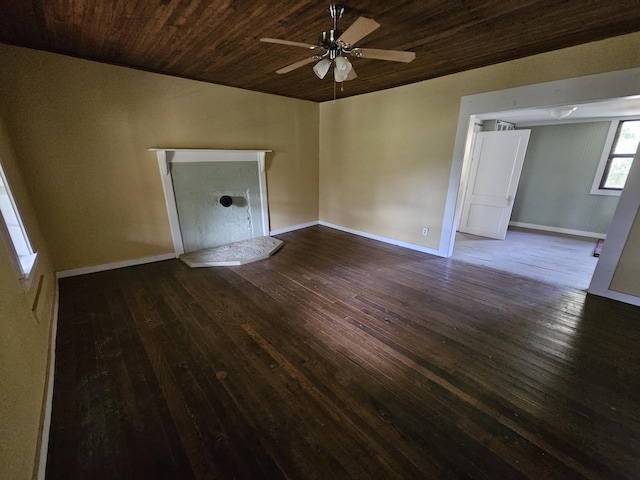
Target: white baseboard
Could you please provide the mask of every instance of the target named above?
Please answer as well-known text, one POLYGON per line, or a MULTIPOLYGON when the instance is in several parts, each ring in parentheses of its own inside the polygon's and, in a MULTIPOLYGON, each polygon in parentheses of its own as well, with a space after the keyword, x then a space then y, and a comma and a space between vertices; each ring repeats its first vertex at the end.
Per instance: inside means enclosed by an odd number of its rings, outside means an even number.
POLYGON ((353 234, 367 238, 398 246, 442 257, 447 257, 438 250, 409 243, 360 231, 334 224, 322 221, 318 223, 323 226, 353 234))
POLYGON ((306 228, 320 224, 319 223, 319 221, 311 221, 313 222, 309 222, 292 226, 270 231, 270 235, 277 235, 286 233, 297 230, 306 228))
POLYGON ((599 239, 606 239, 606 234, 562 228, 519 222, 511 221, 508 226, 512 226, 524 228, 551 232, 585 237, 599 239))
POLYGON ((56 277, 58 279, 99 272, 121 268, 139 265, 172 259, 176 258, 175 252, 156 256, 134 259, 99 265, 85 267, 57 272, 56 273, 56 277))
POLYGON ((36 478, 39 480, 45 480, 51 422, 54 381, 55 367, 56 349, 59 303, 59 290, 56 282, 54 289, 54 296, 53 313, 50 337, 49 354, 49 366, 47 374, 47 387, 45 399, 44 414, 42 421, 42 429, 40 442, 40 450, 37 466, 36 478))
POLYGON ((591 289, 591 288, 586 291, 591 294, 615 300, 636 306, 640 306, 640 297, 636 297, 628 294, 623 293, 608 289, 602 291, 595 289, 591 289))

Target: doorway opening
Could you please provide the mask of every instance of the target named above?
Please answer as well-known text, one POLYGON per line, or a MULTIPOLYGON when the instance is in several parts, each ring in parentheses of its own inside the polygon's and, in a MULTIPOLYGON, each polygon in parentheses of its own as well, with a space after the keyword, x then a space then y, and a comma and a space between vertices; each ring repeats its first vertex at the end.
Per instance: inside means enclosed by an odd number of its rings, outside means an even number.
POLYGON ((582 106, 591 115, 597 110, 598 117, 593 118, 585 116, 560 122, 536 109, 530 113, 520 112, 516 118, 517 128, 509 132, 495 131, 488 116, 512 118, 511 112, 482 115, 478 117, 480 131, 475 134, 461 217, 453 257, 485 263, 492 258, 494 267, 538 279, 584 290, 588 287, 597 262, 594 253, 598 239, 604 239, 613 218, 619 197, 594 193, 591 188, 602 157, 608 153, 611 126, 619 122, 606 116, 615 113, 609 102, 598 102, 598 108, 582 106), (531 139, 517 150, 514 140, 517 133, 531 139), (505 241, 492 242, 481 237, 488 237, 505 241), (521 268, 513 268, 517 263, 521 268))
MULTIPOLYGON (((462 203, 462 196, 467 178, 464 163, 472 147, 471 134, 476 128, 476 121, 480 115, 489 114, 500 115, 492 118, 511 121, 505 114, 537 111, 542 114, 549 116, 549 109, 556 107, 595 104, 612 99, 619 99, 625 102, 634 100, 638 107, 638 80, 640 76, 640 69, 631 69, 623 71, 589 76, 469 96, 462 99, 445 215, 445 223, 441 240, 440 249, 443 255, 450 256, 454 253, 455 235, 460 222, 462 203), (514 106, 518 106, 518 110, 514 110, 514 106)), ((588 292, 633 303, 637 300, 621 294, 609 288, 612 275, 621 254, 621 248, 631 227, 631 221, 617 209, 608 234, 610 242, 613 246, 604 249, 599 265, 606 264, 607 268, 597 266, 588 292)), ((635 186, 628 187, 624 190, 627 197, 624 210, 634 207, 636 199, 635 186)), ((625 115, 615 114, 618 118, 625 115)), ((615 115, 606 115, 609 119, 615 115)))

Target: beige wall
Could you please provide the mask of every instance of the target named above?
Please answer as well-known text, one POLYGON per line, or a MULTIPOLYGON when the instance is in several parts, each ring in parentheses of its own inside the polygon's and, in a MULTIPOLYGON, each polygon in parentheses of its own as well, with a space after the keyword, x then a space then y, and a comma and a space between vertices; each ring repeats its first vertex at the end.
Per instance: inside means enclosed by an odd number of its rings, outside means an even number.
POLYGON ((30 479, 33 473, 39 434, 46 376, 49 340, 55 291, 54 274, 49 262, 45 245, 39 231, 36 217, 32 209, 4 123, 0 120, 0 157, 9 183, 34 249, 39 253, 31 288, 26 287, 18 278, 18 274, 10 260, 11 252, 0 235, 0 479, 30 479), (32 309, 40 276, 43 276, 42 289, 34 313, 32 309))
POLYGON ((164 200, 155 154, 145 151, 150 147, 239 149, 270 149, 275 152, 267 157, 267 169, 271 230, 318 220, 318 104, 145 72, 15 47, 0 45, 0 104, 17 154, 57 270, 65 270, 169 253, 173 250, 164 200))
POLYGON ((434 249, 439 246, 461 96, 640 66, 640 33, 615 38, 448 76, 398 88, 321 104, 320 109, 320 219, 326 222, 434 249), (428 237, 420 236, 423 225, 431 228, 428 237))
POLYGON ((621 255, 621 257, 611 283, 610 289, 616 291, 638 297, 640 297, 640 211, 638 211, 621 255))
MULTIPOLYGON (((394 89, 318 105, 306 102, 143 72, 14 47, 0 45, 0 121, 0 154, 35 248, 40 252, 33 287, 25 289, 16 277, 4 245, 0 245, 0 459, 0 475, 4 478, 30 478, 34 464, 45 380, 52 306, 55 293, 53 269, 63 270, 169 253, 172 246, 155 156, 145 150, 150 147, 249 149, 274 149, 268 160, 268 183, 272 230, 320 219, 343 226, 438 249, 461 96, 534 83, 640 66, 640 33, 462 73, 394 89), (43 290, 35 313, 31 311, 39 276, 43 275, 43 290), (420 236, 422 225, 432 228, 427 238, 420 236), (53 262, 47 255, 48 244, 53 262)), ((611 287, 628 294, 640 295, 637 279, 640 271, 640 220, 636 220, 611 287)))

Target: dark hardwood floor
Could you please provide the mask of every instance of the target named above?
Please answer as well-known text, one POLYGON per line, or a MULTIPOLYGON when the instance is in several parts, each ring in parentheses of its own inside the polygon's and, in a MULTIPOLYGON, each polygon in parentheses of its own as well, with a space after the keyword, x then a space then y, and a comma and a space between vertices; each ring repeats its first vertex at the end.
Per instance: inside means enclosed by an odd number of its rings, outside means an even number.
POLYGON ((55 385, 47 479, 183 478, 218 479, 417 479, 464 478, 501 479, 640 478, 640 309, 565 288, 450 259, 437 258, 318 226, 279 236, 287 243, 273 258, 240 267, 191 269, 174 260, 61 280, 55 385))

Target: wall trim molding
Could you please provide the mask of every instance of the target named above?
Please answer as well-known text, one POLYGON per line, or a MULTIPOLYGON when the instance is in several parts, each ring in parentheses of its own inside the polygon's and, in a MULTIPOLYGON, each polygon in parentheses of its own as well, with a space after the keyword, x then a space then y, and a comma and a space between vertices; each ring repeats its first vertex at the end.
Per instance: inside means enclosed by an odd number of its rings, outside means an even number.
POLYGON ((291 226, 280 229, 270 231, 270 235, 278 235, 282 234, 301 229, 307 228, 313 226, 319 225, 319 220, 305 223, 291 226))
POLYGON ((442 252, 438 250, 409 243, 369 233, 322 221, 318 221, 320 225, 345 232, 386 243, 421 252, 441 257, 447 256, 442 252))
POLYGON ((52 404, 55 370, 56 348, 57 332, 59 308, 59 294, 58 283, 56 279, 54 287, 54 298, 52 311, 51 328, 49 339, 49 349, 48 368, 45 387, 43 414, 41 422, 40 441, 38 456, 33 477, 38 480, 45 480, 51 422, 52 412, 52 404))
POLYGON ((140 265, 177 258, 175 253, 170 253, 161 255, 121 261, 105 264, 84 267, 56 272, 56 278, 58 279, 99 272, 132 266, 140 265))
POLYGON ((594 291, 592 289, 588 290, 589 294, 598 296, 618 301, 632 305, 636 306, 640 306, 640 297, 636 297, 628 294, 623 293, 608 289, 604 291, 594 291))
POLYGON ((510 221, 508 226, 512 226, 536 230, 545 231, 564 234, 599 239, 606 239, 606 234, 570 229, 548 226, 514 221, 510 221))

